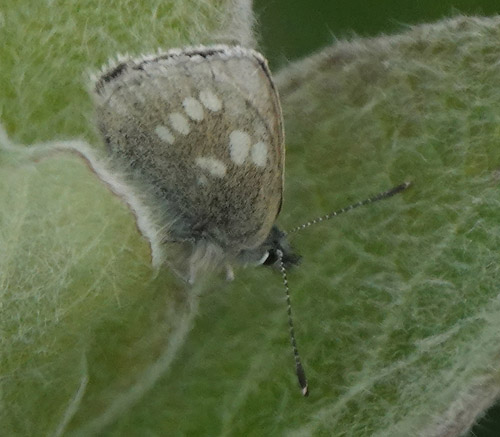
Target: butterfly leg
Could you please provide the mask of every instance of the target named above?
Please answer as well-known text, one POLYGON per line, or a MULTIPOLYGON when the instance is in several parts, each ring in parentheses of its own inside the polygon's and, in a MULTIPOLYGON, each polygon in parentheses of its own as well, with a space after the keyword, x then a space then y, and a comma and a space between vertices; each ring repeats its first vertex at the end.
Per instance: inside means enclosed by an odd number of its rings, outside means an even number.
POLYGON ((225 266, 226 275, 225 277, 227 282, 233 281, 235 277, 234 272, 231 265, 228 262, 225 266))
POLYGON ((195 283, 198 269, 195 265, 196 264, 191 262, 189 266, 189 271, 188 282, 191 286, 192 285, 195 283))

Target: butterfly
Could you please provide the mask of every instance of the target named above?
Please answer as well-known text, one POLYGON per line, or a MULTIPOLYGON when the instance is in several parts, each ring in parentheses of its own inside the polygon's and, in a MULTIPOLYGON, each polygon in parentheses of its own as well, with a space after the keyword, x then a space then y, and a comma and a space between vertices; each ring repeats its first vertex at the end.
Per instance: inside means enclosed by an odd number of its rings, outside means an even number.
MULTIPOLYGON (((126 175, 130 182, 139 187, 164 224, 162 242, 174 247, 169 262, 173 269, 192 284, 206 270, 225 268, 228 279, 233 277, 232 264, 272 265, 281 272, 286 293, 290 334, 298 380, 304 395, 309 394, 308 384, 296 344, 286 270, 301 259, 291 248, 286 233, 275 224, 283 203, 285 152, 283 119, 278 93, 266 60, 258 51, 238 46, 215 45, 182 48, 123 60, 101 72, 93 87, 98 126, 113 165, 126 175)), ((389 197, 406 189, 409 184, 404 183, 390 190, 297 227, 294 232, 354 208, 389 197)))

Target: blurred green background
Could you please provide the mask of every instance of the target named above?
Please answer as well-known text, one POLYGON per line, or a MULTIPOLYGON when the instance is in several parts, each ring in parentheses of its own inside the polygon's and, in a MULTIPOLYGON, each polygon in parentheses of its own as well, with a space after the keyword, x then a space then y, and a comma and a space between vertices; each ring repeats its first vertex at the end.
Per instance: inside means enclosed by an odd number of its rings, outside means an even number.
MULTIPOLYGON (((434 21, 457 14, 476 15, 493 15, 500 14, 500 0, 381 0, 368 2, 360 0, 254 0, 260 35, 260 48, 267 56, 272 68, 276 70, 290 61, 303 57, 332 43, 337 39, 351 38, 356 35, 366 37, 401 32, 408 25, 434 21)), ((486 413, 486 415, 472 429, 468 437, 500 437, 500 401, 486 413)))

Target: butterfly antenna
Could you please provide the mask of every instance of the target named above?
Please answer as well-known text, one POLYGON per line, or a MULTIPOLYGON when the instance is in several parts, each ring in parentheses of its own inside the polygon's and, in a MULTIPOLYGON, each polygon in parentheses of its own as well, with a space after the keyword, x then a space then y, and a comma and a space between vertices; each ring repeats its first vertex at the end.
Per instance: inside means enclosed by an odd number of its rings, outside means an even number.
POLYGON ((375 202, 389 198, 407 189, 411 184, 410 182, 405 182, 401 184, 388 190, 368 198, 362 201, 357 202, 348 206, 333 212, 317 218, 291 229, 288 233, 294 233, 302 230, 318 223, 328 220, 341 214, 350 211, 359 207, 367 205, 375 202))
POLYGON ((303 396, 308 396, 309 392, 307 380, 301 361, 296 342, 293 322, 292 315, 290 296, 286 271, 283 260, 283 252, 278 249, 277 253, 279 260, 279 264, 285 290, 287 307, 289 329, 291 344, 293 351, 296 369, 296 373, 298 378, 299 385, 301 386, 303 396))

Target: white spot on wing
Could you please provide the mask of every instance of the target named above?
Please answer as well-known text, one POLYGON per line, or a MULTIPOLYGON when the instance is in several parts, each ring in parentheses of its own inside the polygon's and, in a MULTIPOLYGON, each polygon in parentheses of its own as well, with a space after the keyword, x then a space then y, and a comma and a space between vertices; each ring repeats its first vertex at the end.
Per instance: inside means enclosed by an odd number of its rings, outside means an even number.
POLYGON ((195 161, 197 166, 198 166, 204 170, 207 170, 212 176, 220 178, 224 177, 226 173, 226 167, 224 163, 217 159, 208 157, 197 157, 195 161))
POLYGON ((194 121, 202 121, 204 117, 204 112, 203 107, 198 100, 192 97, 186 97, 183 102, 183 106, 187 115, 194 121))
POLYGON ((190 131, 189 123, 187 119, 182 114, 175 112, 177 113, 171 113, 169 116, 170 124, 171 122, 171 127, 178 132, 184 135, 187 135, 190 131))
POLYGON ((250 149, 251 139, 249 135, 245 132, 237 130, 231 132, 229 137, 230 141, 230 155, 233 162, 238 165, 242 165, 247 157, 250 149))
POLYGON ((258 142, 252 146, 251 153, 251 157, 254 164, 259 167, 263 167, 266 165, 267 161, 267 147, 266 143, 262 142, 258 142))
POLYGON ((173 135, 170 130, 166 127, 162 125, 158 125, 155 129, 155 133, 157 134, 160 139, 172 145, 175 139, 173 135))
POLYGON ((211 111, 215 112, 220 110, 221 108, 222 110, 222 103, 220 99, 211 91, 207 89, 206 90, 202 90, 199 95, 199 97, 204 106, 211 111))

